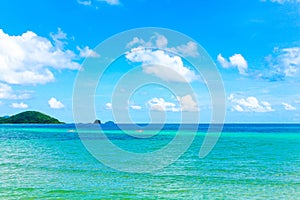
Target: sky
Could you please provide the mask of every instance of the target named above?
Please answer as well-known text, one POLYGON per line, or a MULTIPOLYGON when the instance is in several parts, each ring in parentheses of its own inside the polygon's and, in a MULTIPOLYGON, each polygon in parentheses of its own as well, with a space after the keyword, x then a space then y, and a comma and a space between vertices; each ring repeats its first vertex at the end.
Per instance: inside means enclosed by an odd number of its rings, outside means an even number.
MULTIPOLYGON (((0 116, 12 115, 27 110, 37 110, 69 123, 74 122, 73 113, 73 94, 78 74, 85 70, 85 63, 88 59, 101 61, 111 59, 111 65, 105 72, 96 88, 94 109, 97 117, 102 121, 117 120, 119 114, 128 113, 133 122, 151 122, 151 116, 159 120, 163 115, 165 122, 181 122, 181 113, 200 113, 200 123, 210 122, 212 118, 212 104, 205 80, 188 60, 202 55, 202 47, 211 59, 221 78, 224 89, 226 110, 225 123, 300 123, 300 0, 245 0, 241 1, 231 0, 226 1, 218 0, 205 1, 179 0, 51 0, 40 1, 36 0, 19 1, 12 0, 0 2, 0 116), (145 27, 157 27, 175 31, 188 36, 192 40, 176 44, 176 39, 158 32, 148 37, 141 38, 138 33, 125 43, 128 48, 120 58, 107 58, 101 52, 101 43, 125 31, 145 27), (113 99, 112 91, 119 86, 120 79, 129 73, 129 82, 122 84, 131 85, 135 84, 134 80, 152 78, 172 87, 181 88, 181 84, 192 86, 193 93, 172 92, 162 84, 146 85, 131 93, 130 98, 121 103, 113 99), (154 46, 158 49, 147 49, 150 45, 154 46), (168 53, 159 49, 173 51, 168 53), (164 69, 161 65, 168 66, 164 69), (115 106, 118 111, 114 112, 115 106)), ((110 51, 120 47, 112 45, 110 51)), ((121 87, 117 95, 126 90, 121 87)), ((94 64, 95 69, 104 67, 94 64)))

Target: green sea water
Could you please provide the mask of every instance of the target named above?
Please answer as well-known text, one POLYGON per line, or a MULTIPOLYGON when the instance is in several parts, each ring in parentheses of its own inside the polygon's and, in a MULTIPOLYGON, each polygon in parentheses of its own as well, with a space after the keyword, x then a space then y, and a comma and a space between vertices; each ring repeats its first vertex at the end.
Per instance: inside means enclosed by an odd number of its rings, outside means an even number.
MULTIPOLYGON (((213 151, 205 158, 199 159, 199 150, 206 132, 199 130, 192 145, 176 162, 163 169, 150 173, 129 173, 117 171, 104 165, 96 159, 86 150, 72 125, 38 126, 10 125, 1 125, 0 130, 0 199, 300 199, 300 126, 296 126, 289 129, 271 125, 263 127, 258 127, 250 125, 225 129, 213 151)), ((150 151, 160 148, 168 143, 174 137, 175 131, 163 129, 159 136, 146 139, 139 139, 128 137, 120 130, 110 130, 106 131, 113 143, 125 149, 136 152, 150 151)))

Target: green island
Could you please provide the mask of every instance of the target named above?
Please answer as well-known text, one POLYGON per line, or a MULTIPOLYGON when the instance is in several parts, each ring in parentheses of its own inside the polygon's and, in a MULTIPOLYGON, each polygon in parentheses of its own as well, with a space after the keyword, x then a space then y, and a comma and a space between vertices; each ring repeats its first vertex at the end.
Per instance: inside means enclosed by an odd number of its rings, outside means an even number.
POLYGON ((14 115, 13 115, 9 117, 0 117, 0 124, 64 124, 64 123, 59 121, 59 120, 47 115, 40 112, 34 111, 27 111, 14 115))

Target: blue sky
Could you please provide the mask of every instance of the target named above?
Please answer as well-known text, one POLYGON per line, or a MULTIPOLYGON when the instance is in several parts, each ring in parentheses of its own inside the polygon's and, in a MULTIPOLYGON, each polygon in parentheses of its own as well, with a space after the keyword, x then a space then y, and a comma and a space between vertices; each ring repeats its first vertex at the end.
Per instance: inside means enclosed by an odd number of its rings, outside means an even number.
MULTIPOLYGON (((151 0, 68 0, 64 1, 52 0, 39 1, 35 0, 21 1, 12 0, 0 2, 0 116, 11 115, 26 110, 36 110, 44 112, 67 122, 73 122, 72 107, 72 98, 74 81, 84 60, 88 58, 103 59, 94 49, 99 43, 116 34, 133 28, 150 27, 161 27, 178 31, 194 39, 207 51, 219 70, 225 87, 226 101, 226 122, 300 122, 300 37, 300 3, 296 0, 246 0, 242 1, 230 0, 226 1, 216 0, 207 1, 151 0)), ((211 117, 210 100, 204 84, 196 84, 191 80, 196 96, 177 96, 162 87, 143 87, 133 94, 124 111, 129 112, 135 122, 149 122, 149 112, 153 111, 154 115, 162 115, 164 110, 170 122, 179 122, 180 101, 188 103, 185 112, 200 110, 201 122, 209 122, 211 117), (193 104, 198 101, 197 109, 193 104)), ((111 109, 112 103, 110 92, 118 80, 126 71, 126 67, 147 62, 143 60, 137 60, 128 55, 113 62, 111 69, 107 71, 102 83, 96 93, 95 109, 98 117, 103 121, 114 120, 111 109)), ((150 75, 169 81, 168 77, 162 76, 153 69, 147 68, 150 75)), ((191 68, 187 73, 193 72, 191 68)), ((157 35, 156 40, 161 36, 157 35)), ((184 62, 184 66, 189 64, 184 62)))

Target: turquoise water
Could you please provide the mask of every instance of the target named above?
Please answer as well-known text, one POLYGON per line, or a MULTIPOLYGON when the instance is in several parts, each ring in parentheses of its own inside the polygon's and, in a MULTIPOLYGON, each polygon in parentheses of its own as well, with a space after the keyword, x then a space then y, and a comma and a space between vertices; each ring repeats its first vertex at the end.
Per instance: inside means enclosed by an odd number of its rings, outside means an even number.
MULTIPOLYGON (((199 149, 206 133, 200 129, 193 143, 186 153, 174 163, 164 169, 150 173, 127 173, 117 171, 103 165, 88 153, 81 142, 72 125, 38 126, 10 125, 1 125, 0 132, 0 199, 113 199, 210 199, 300 199, 300 125, 294 125, 268 125, 262 126, 250 125, 226 127, 213 151, 203 159, 198 158, 199 149)), ((107 132, 113 142, 121 147, 132 151, 141 152, 160 148, 168 143, 173 137, 176 131, 166 128, 156 137, 145 139, 139 139, 128 137, 118 130, 108 130, 107 132)))

